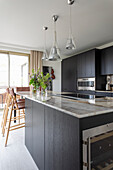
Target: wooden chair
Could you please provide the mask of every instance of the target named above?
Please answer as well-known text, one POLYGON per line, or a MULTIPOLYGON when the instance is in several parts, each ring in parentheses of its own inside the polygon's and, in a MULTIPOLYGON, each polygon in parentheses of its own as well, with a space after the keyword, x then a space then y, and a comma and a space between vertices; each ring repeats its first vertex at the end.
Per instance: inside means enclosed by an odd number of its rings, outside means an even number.
MULTIPOLYGON (((30 91, 30 87, 16 87, 16 92, 19 92, 24 91, 25 92, 26 91, 30 91)), ((21 98, 20 96, 16 94, 16 98, 17 100, 21 98)), ((25 99, 24 98, 24 100, 25 100, 25 99)))
POLYGON ((7 93, 6 96, 4 109, 3 114, 1 125, 2 129, 2 133, 4 137, 5 130, 7 119, 9 109, 10 105, 9 93, 9 89, 10 88, 6 89, 7 93))
MULTIPOLYGON (((10 98, 9 95, 9 93, 12 97, 13 95, 14 101, 14 107, 15 109, 17 105, 21 106, 22 107, 21 110, 22 108, 21 112, 23 113, 26 111, 24 111, 25 107, 25 100, 21 99, 16 100, 16 96, 14 92, 14 90, 12 87, 8 92, 8 97, 7 101, 6 106, 4 109, 4 113, 2 123, 2 133, 4 137, 6 126, 7 121, 8 123, 8 116, 9 108, 10 108, 12 103, 10 98)), ((15 116, 14 123, 16 123, 16 116, 17 112, 16 114, 16 109, 14 110, 13 108, 14 118, 15 116)), ((18 111, 19 117, 21 113, 20 114, 20 109, 18 109, 18 111)), ((20 119, 18 119, 19 121, 20 124, 20 119)))
POLYGON ((3 126, 4 118, 7 106, 8 98, 9 92, 9 88, 6 89, 6 94, 4 107, 2 120, 1 123, 1 129, 3 126))
MULTIPOLYGON (((22 91, 27 92, 25 91, 30 91, 30 87, 16 87, 16 92, 21 92, 22 91)), ((15 98, 20 99, 20 96, 18 95, 15 96, 17 97, 15 98)))
POLYGON ((9 111, 9 119, 7 120, 8 124, 7 133, 5 144, 6 147, 7 145, 9 134, 10 130, 11 131, 25 127, 25 103, 21 102, 22 101, 18 102, 17 102, 13 89, 12 89, 9 95, 8 99, 10 104, 9 111), (16 122, 19 122, 15 125, 11 125, 11 122, 15 120, 19 120, 16 122), (13 113, 15 110, 18 112, 18 115, 15 117, 13 113), (22 120, 22 123, 19 121, 22 120))
MULTIPOLYGON (((25 99, 19 99, 21 98, 17 99, 16 96, 16 94, 14 92, 14 88, 11 88, 10 93, 14 98, 14 100, 17 105, 21 105, 20 104, 24 106, 23 112, 24 114, 25 104, 25 99)), ((14 110, 14 115, 16 118, 16 110, 14 110)), ((20 111, 18 110, 19 115, 20 115, 20 111)), ((16 120, 13 121, 16 123, 16 120)), ((14 107, 15 107, 15 106, 14 105, 14 107)), ((19 119, 19 121, 20 121, 20 120, 19 119)))
POLYGON ((16 87, 16 92, 25 91, 30 91, 30 87, 16 87))

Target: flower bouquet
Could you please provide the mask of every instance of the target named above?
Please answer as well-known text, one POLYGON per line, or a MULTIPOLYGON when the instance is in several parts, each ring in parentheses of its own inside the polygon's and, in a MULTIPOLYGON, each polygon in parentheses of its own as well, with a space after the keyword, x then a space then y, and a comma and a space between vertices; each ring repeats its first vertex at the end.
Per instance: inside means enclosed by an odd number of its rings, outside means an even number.
POLYGON ((45 76, 42 71, 40 74, 40 70, 39 68, 37 72, 34 71, 34 69, 32 69, 32 74, 30 76, 31 79, 30 80, 29 85, 32 85, 33 87, 33 93, 34 93, 38 92, 36 91, 42 89, 43 94, 45 94, 45 92, 49 84, 49 83, 51 80, 50 74, 48 72, 45 76))

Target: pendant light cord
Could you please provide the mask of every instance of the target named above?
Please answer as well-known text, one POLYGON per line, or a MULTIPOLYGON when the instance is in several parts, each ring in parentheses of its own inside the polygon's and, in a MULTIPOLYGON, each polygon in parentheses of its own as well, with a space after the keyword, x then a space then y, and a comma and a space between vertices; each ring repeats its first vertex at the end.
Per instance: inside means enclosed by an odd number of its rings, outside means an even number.
POLYGON ((56 27, 56 22, 54 20, 54 46, 58 45, 57 44, 57 40, 56 27))
POLYGON ((72 28, 71 15, 71 6, 70 4, 69 11, 69 38, 72 38, 72 28))
POLYGON ((45 29, 44 38, 44 42, 45 40, 44 47, 45 52, 46 50, 46 31, 45 29))

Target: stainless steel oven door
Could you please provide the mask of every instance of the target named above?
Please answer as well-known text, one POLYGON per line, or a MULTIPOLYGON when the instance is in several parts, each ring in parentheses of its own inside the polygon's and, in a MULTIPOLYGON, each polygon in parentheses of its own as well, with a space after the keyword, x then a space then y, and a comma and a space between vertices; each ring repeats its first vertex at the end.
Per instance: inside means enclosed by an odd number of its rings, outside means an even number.
POLYGON ((95 90, 95 78, 81 78, 83 79, 78 79, 77 82, 77 89, 80 90, 95 90))

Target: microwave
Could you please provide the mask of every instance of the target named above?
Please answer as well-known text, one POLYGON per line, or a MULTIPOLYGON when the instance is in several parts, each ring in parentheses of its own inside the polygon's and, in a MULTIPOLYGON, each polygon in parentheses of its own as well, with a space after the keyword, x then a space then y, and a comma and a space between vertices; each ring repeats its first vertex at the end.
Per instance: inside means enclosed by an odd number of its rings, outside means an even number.
POLYGON ((95 78, 78 78, 77 83, 77 89, 80 90, 90 90, 94 91, 95 89, 95 78))

